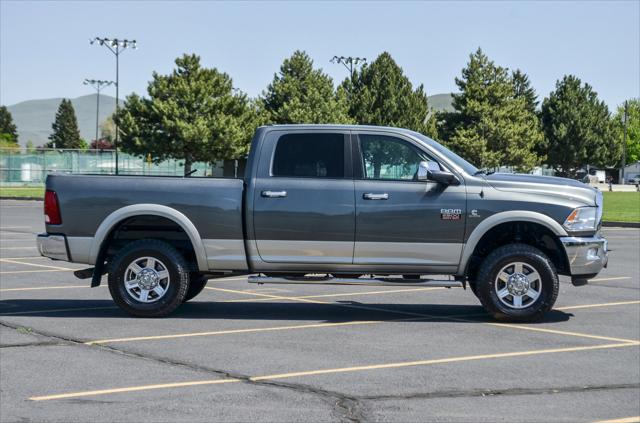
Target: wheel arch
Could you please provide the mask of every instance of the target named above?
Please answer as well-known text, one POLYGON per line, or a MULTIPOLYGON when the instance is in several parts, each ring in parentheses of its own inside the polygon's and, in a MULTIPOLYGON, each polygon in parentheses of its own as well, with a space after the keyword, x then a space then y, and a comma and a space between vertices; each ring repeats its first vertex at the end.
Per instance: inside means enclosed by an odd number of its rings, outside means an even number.
POLYGON ((527 211, 508 211, 495 214, 484 220, 476 227, 468 238, 464 245, 458 272, 458 276, 464 276, 467 272, 471 259, 478 246, 485 236, 497 227, 506 224, 527 223, 541 226, 557 237, 567 236, 566 230, 557 222, 550 217, 539 212, 527 211))
POLYGON ((140 216, 157 216, 165 218, 173 222, 182 228, 187 235, 193 248, 199 271, 207 271, 208 267, 204 245, 197 229, 191 220, 181 212, 173 208, 167 206, 155 204, 136 204, 134 205, 126 206, 114 211, 103 220, 96 231, 89 255, 90 262, 96 264, 99 258, 103 253, 114 230, 118 228, 122 223, 128 219, 140 216))

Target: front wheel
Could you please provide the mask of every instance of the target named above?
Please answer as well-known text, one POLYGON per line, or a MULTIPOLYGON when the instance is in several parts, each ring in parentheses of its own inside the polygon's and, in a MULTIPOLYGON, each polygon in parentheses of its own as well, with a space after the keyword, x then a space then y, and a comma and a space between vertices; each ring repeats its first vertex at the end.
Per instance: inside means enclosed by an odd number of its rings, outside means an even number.
POLYGON ((559 287, 559 280, 554 265, 544 253, 533 247, 523 244, 510 244, 498 248, 486 257, 481 265, 475 282, 476 293, 485 309, 496 318, 518 321, 536 321, 541 319, 545 313, 551 310, 557 298, 559 287))
POLYGON ((133 316, 142 317, 160 317, 168 315, 178 307, 184 300, 189 288, 189 266, 183 256, 171 245, 163 241, 148 239, 131 242, 121 249, 111 261, 108 279, 109 290, 114 301, 122 309, 133 316))

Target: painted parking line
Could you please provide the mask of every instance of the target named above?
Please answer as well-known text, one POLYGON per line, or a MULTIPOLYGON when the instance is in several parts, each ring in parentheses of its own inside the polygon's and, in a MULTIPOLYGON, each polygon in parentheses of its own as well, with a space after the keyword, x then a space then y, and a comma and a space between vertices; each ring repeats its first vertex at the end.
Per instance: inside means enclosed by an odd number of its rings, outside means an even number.
POLYGON ((0 257, 1 259, 10 260, 30 260, 39 259, 37 260, 44 259, 42 260, 46 259, 49 260, 49 257, 39 256, 40 255, 36 256, 32 256, 12 257, 0 257))
POLYGON ((96 310, 100 310, 117 309, 117 306, 105 306, 103 307, 75 307, 71 308, 49 309, 35 310, 12 312, 4 312, 0 313, 0 316, 6 315, 15 316, 13 315, 43 314, 63 312, 82 311, 96 310))
POLYGON ((35 273, 54 272, 60 272, 72 270, 76 270, 74 269, 57 269, 59 270, 54 269, 50 269, 48 270, 28 270, 8 271, 0 271, 0 275, 5 274, 14 274, 31 273, 35 273))
MULTIPOLYGON (((542 355, 621 348, 640 345, 640 341, 635 343, 616 343, 591 346, 568 347, 562 348, 534 350, 478 355, 472 355, 404 362, 400 362, 335 368, 310 370, 250 377, 248 381, 258 381, 275 380, 332 374, 357 372, 434 365, 471 361, 487 360, 492 359, 542 355)), ((113 394, 127 392, 153 390, 230 383, 238 383, 244 381, 240 379, 230 378, 227 379, 201 380, 197 381, 135 386, 96 390, 30 397, 31 401, 43 401, 113 394)))
MULTIPOLYGON (((421 288, 412 288, 397 290, 392 290, 370 291, 346 293, 327 294, 291 297, 284 296, 282 297, 251 299, 243 299, 227 300, 222 302, 245 302, 249 301, 254 302, 258 302, 273 301, 279 299, 287 299, 289 300, 293 298, 298 299, 306 299, 323 298, 336 297, 349 296, 372 295, 396 293, 438 290, 448 289, 447 288, 435 287, 425 287, 421 288)), ((243 292, 251 293, 251 291, 245 291, 243 292)))
POLYGON ((603 303, 597 304, 581 305, 571 306, 556 308, 554 309, 562 311, 578 309, 591 308, 605 307, 623 305, 640 304, 640 301, 625 301, 621 302, 603 303))
POLYGON ((55 289, 62 289, 91 288, 90 286, 84 285, 67 285, 63 286, 58 286, 36 287, 14 288, 0 288, 0 292, 7 292, 28 291, 46 290, 55 289))
POLYGON ((3 258, 0 258, 0 262, 15 264, 19 264, 29 266, 52 269, 57 270, 78 270, 76 269, 69 268, 57 266, 45 265, 33 263, 26 263, 22 261, 3 258))
POLYGON ((609 281, 622 280, 631 279, 631 277, 626 276, 622 276, 620 277, 614 277, 602 278, 590 279, 589 282, 598 282, 609 281))
MULTIPOLYGON (((377 307, 350 304, 332 303, 315 300, 292 297, 288 297, 289 300, 336 306, 341 307, 361 309, 377 311, 434 319, 445 319, 469 323, 478 323, 461 317, 447 316, 441 316, 419 313, 395 310, 377 307)), ((638 340, 611 338, 588 334, 555 330, 522 325, 517 325, 488 322, 482 323, 493 326, 532 331, 552 334, 595 339, 610 340, 616 342, 630 342, 628 343, 638 342, 638 340)), ((222 288, 207 287, 208 289, 252 295, 263 297, 277 297, 272 295, 266 294, 250 293, 222 288)))
POLYGON ((632 416, 634 417, 629 417, 610 420, 604 420, 596 422, 594 423, 640 423, 640 416, 632 416))
MULTIPOLYGON (((139 341, 174 339, 180 338, 210 336, 267 332, 293 330, 320 328, 361 325, 367 325, 383 323, 385 321, 348 321, 350 322, 330 323, 324 323, 300 325, 280 326, 261 328, 254 328, 231 330, 203 332, 149 336, 122 338, 107 339, 85 342, 86 345, 106 344, 139 341)), ((415 319, 400 319, 403 320, 417 320, 415 319)))
MULTIPOLYGON (((141 341, 163 340, 196 337, 254 333, 276 331, 297 330, 346 326, 369 325, 387 323, 417 321, 425 320, 428 318, 415 318, 410 318, 382 320, 358 321, 354 321, 335 323, 325 323, 269 327, 265 328, 250 328, 219 331, 196 332, 160 335, 156 335, 133 337, 104 339, 86 342, 84 343, 88 345, 117 343, 141 341)), ((639 304, 640 301, 630 301, 628 302, 605 303, 592 305, 586 305, 569 307, 570 309, 581 308, 616 306, 634 304, 639 304)), ((601 337, 596 335, 578 334, 580 336, 595 339, 599 339, 610 340, 618 342, 634 342, 636 341, 616 338, 601 337)), ((474 315, 461 315, 450 315, 440 316, 441 319, 463 317, 469 317, 474 315)), ((564 335, 568 332, 561 331, 549 330, 551 333, 564 335)))
POLYGON ((0 247, 0 250, 20 250, 33 249, 37 249, 37 247, 33 246, 23 246, 19 247, 0 247))

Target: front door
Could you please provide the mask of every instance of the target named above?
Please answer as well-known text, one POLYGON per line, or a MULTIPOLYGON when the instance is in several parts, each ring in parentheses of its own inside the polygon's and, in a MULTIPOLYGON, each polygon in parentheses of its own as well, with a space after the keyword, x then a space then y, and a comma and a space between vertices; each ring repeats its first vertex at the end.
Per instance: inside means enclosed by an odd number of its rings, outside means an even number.
POLYGON ((356 214, 356 232, 354 254, 354 264, 380 265, 404 265, 414 267, 428 267, 431 272, 439 266, 456 266, 459 262, 464 233, 466 201, 464 185, 445 187, 434 182, 417 180, 418 165, 422 161, 433 160, 417 142, 395 136, 362 133, 358 135, 359 141, 354 149, 356 158, 354 162, 356 214))
POLYGON ((352 176, 350 137, 348 131, 317 131, 309 132, 273 131, 261 146, 263 151, 274 151, 273 156, 261 155, 253 209, 256 246, 261 259, 270 263, 329 263, 352 264, 355 222, 354 182, 352 176))

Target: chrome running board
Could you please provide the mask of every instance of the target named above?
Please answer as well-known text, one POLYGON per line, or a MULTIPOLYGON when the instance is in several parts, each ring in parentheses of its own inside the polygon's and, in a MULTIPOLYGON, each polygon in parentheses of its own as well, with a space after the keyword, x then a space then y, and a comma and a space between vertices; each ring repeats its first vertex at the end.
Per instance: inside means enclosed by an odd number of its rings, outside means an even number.
POLYGON ((375 286, 410 286, 433 287, 444 287, 448 288, 457 287, 463 287, 462 281, 451 280, 411 279, 378 277, 370 278, 345 278, 323 277, 278 277, 256 276, 248 276, 248 282, 255 284, 294 284, 317 285, 342 285, 375 286))

